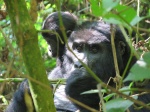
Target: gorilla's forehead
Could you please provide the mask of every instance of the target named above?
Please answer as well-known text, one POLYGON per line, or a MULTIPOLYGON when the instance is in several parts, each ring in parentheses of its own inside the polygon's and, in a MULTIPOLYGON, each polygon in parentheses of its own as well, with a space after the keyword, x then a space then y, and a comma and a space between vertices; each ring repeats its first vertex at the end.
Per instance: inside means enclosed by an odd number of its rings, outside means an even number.
POLYGON ((96 30, 90 29, 84 29, 80 30, 72 32, 71 36, 69 40, 75 42, 79 42, 90 43, 88 44, 93 43, 97 43, 106 42, 110 42, 110 34, 105 34, 100 32, 96 30))

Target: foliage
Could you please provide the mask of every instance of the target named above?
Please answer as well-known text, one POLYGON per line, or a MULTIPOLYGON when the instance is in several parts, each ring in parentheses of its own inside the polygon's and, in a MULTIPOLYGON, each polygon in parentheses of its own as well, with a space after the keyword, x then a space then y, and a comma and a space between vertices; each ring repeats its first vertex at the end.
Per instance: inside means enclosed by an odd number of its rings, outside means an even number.
MULTIPOLYGON (((106 22, 108 22, 111 24, 116 24, 120 26, 124 26, 130 32, 130 36, 132 36, 132 30, 135 34, 132 39, 127 38, 132 48, 130 49, 136 49, 132 52, 137 58, 141 57, 141 59, 133 66, 129 75, 124 81, 142 81, 150 79, 150 59, 149 61, 150 53, 149 54, 150 46, 150 30, 149 26, 150 22, 149 18, 150 16, 150 0, 139 0, 140 2, 136 1, 124 0, 61 0, 61 11, 68 11, 72 12, 79 17, 79 22, 86 20, 97 20, 101 18, 106 22)), ((19 51, 14 34, 11 28, 10 22, 10 18, 6 12, 6 7, 3 1, 0 1, 0 20, 1 18, 0 25, 0 59, 1 57, 0 64, 0 79, 11 78, 19 78, 24 76, 27 72, 23 63, 22 55, 17 51, 19 51)), ((49 14, 55 11, 58 9, 56 1, 46 0, 37 0, 38 4, 38 12, 37 10, 38 15, 36 23, 34 25, 36 30, 40 32, 42 23, 44 18, 49 14)), ((106 105, 107 110, 113 112, 114 108, 118 107, 115 111, 120 112, 124 112, 132 103, 131 101, 121 98, 117 98, 113 100, 109 99, 116 94, 111 94, 111 97, 108 98, 106 105), (122 104, 118 102, 124 102, 122 104), (115 104, 120 104, 119 106, 115 104)), ((44 60, 44 64, 48 72, 55 67, 55 59, 48 56, 47 49, 48 45, 43 38, 39 32, 38 37, 38 42, 40 49, 42 55, 44 60)), ((5 89, 14 83, 10 82, 5 84, 1 83, 0 94, 0 99, 5 99, 5 96, 13 89, 5 89)), ((26 3, 29 11, 31 7, 30 4, 30 0, 26 0, 26 3)), ((0 109, 2 104, 7 105, 6 101, 2 100, 0 105, 0 109)), ((13 82, 18 82, 17 80, 13 82)), ((10 100, 9 97, 7 100, 10 100)), ((131 91, 132 93, 132 88, 131 91)))
POLYGON ((135 10, 131 7, 125 6, 126 5, 121 5, 119 4, 120 0, 113 1, 113 0, 108 1, 106 0, 102 0, 102 4, 101 2, 99 6, 97 2, 96 4, 95 1, 91 0, 92 10, 94 15, 97 16, 102 16, 104 20, 104 21, 115 24, 121 24, 125 26, 129 24, 130 25, 134 25, 138 23, 142 18, 141 18, 138 16, 137 15, 135 10), (99 10, 99 12, 96 12, 98 11, 94 9, 98 8, 99 10))
POLYGON ((124 81, 143 81, 145 79, 150 79, 150 52, 146 53, 145 54, 143 57, 144 58, 138 61, 137 62, 132 68, 129 74, 124 81))
POLYGON ((125 112, 127 109, 129 107, 134 103, 129 100, 126 100, 122 98, 117 98, 115 99, 114 99, 106 103, 107 112, 125 112))

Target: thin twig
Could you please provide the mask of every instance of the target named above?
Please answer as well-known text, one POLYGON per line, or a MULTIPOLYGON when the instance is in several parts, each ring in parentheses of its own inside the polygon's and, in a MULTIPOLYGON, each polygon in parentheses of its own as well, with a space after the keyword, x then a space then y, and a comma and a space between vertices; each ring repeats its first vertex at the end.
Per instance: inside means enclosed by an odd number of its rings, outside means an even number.
POLYGON ((113 56, 115 69, 116 73, 116 77, 117 85, 118 85, 117 89, 120 89, 121 87, 121 82, 119 81, 123 78, 120 76, 120 74, 118 66, 118 62, 116 53, 115 42, 114 43, 115 37, 115 29, 113 25, 111 23, 110 27, 111 33, 111 43, 113 56))

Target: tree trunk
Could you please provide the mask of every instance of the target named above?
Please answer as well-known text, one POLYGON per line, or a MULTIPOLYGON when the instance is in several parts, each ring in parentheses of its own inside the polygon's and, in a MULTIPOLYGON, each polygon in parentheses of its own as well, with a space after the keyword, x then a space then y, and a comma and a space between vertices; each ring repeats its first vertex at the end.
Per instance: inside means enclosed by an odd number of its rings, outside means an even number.
POLYGON ((9 15, 11 22, 12 29, 17 39, 17 42, 20 49, 21 54, 22 54, 25 65, 27 70, 29 74, 29 83, 31 93, 35 107, 36 111, 39 112, 54 112, 56 111, 55 108, 53 101, 52 89, 47 89, 46 87, 50 88, 43 62, 40 51, 38 45, 38 36, 35 28, 28 11, 26 5, 25 0, 4 0, 5 3, 7 8, 7 11, 9 15), (34 83, 36 82, 36 81, 42 83, 40 84, 34 83), (35 81, 31 81, 31 79, 37 80, 35 81), (43 86, 44 85, 45 85, 47 86, 43 86))

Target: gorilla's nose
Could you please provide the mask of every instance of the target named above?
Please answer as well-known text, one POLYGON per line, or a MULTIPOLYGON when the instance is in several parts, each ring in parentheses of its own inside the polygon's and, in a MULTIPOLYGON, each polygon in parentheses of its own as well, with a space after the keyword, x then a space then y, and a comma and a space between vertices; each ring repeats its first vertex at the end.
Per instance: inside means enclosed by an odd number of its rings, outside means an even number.
POLYGON ((74 67, 77 68, 82 68, 83 67, 81 63, 78 61, 74 63, 74 67))

